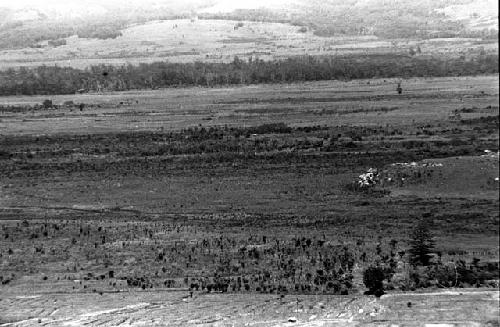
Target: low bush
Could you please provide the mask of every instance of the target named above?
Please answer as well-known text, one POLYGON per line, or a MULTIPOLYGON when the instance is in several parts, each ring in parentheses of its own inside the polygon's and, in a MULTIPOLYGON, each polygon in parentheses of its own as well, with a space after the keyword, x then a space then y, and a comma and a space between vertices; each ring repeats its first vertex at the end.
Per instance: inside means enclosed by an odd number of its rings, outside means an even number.
POLYGON ((378 296, 384 294, 384 287, 383 282, 386 277, 384 269, 376 266, 373 266, 366 269, 363 274, 363 281, 364 285, 368 288, 367 294, 372 294, 378 296))

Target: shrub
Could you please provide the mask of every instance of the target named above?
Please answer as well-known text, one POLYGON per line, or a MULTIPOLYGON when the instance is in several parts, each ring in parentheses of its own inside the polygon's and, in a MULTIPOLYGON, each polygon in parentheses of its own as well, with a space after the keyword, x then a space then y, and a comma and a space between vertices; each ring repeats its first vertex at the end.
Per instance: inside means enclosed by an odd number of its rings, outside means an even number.
POLYGON ((48 99, 44 100, 42 104, 45 109, 48 109, 52 107, 53 105, 52 100, 51 100, 48 99))
POLYGON ((57 39, 55 40, 49 40, 48 43, 49 46, 57 47, 59 46, 66 45, 67 43, 66 39, 57 39))
POLYGON ((10 158, 10 153, 8 151, 2 150, 0 148, 0 159, 5 159, 10 158))
POLYGON ((365 294, 374 294, 378 296, 384 294, 383 289, 383 281, 385 277, 384 269, 380 267, 373 267, 373 266, 366 269, 363 274, 363 280, 364 284, 369 290, 365 294))

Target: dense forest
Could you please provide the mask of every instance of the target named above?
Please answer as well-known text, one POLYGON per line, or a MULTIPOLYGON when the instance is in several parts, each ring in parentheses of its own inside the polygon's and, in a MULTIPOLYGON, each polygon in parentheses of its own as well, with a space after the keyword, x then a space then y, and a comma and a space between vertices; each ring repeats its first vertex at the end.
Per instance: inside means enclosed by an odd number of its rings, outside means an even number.
POLYGON ((317 57, 307 56, 290 58, 283 60, 266 61, 258 59, 241 60, 237 57, 230 63, 176 63, 160 62, 148 64, 117 66, 97 65, 83 70, 68 67, 46 66, 31 68, 8 69, 0 72, 0 95, 68 94, 77 92, 102 91, 118 91, 136 89, 151 89, 168 87, 199 86, 211 87, 221 85, 272 83, 281 83, 324 80, 344 80, 374 78, 394 78, 456 76, 498 73, 498 55, 481 55, 474 58, 449 58, 416 56, 397 54, 389 55, 332 56, 323 56, 317 57))

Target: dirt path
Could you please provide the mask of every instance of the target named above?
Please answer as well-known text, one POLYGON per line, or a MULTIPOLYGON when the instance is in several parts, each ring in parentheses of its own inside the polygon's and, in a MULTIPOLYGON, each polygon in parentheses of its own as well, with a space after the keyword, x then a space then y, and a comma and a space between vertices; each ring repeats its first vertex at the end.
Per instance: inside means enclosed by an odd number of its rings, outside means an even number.
POLYGON ((483 326, 490 323, 493 327, 498 316, 499 292, 495 290, 458 289, 445 291, 436 291, 421 293, 395 293, 386 295, 379 299, 366 296, 287 296, 283 299, 270 295, 247 295, 225 294, 196 295, 191 299, 181 292, 142 292, 103 294, 53 294, 30 296, 13 296, 0 299, 1 326, 175 326, 356 326, 360 325, 377 326, 397 325, 402 326, 467 326, 483 326))

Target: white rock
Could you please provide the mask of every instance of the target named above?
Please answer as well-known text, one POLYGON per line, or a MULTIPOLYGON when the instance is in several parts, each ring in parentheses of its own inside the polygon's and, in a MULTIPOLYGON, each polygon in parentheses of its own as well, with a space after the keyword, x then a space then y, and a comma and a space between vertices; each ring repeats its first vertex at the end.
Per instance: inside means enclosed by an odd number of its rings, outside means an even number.
POLYGON ((289 319, 288 317, 288 322, 297 322, 297 318, 295 317, 290 317, 289 319))

